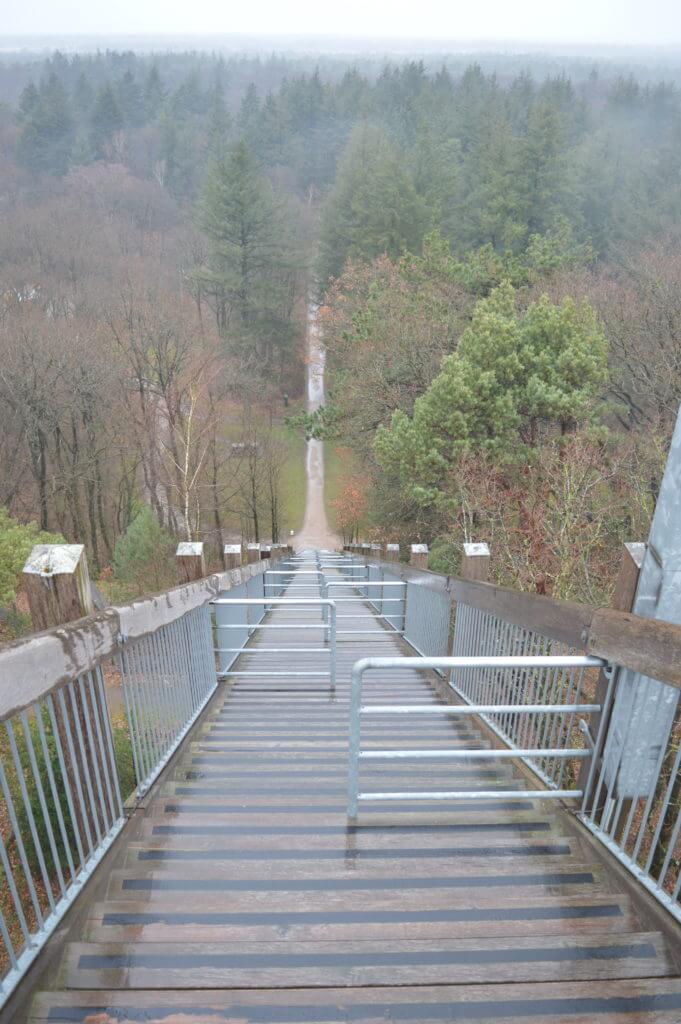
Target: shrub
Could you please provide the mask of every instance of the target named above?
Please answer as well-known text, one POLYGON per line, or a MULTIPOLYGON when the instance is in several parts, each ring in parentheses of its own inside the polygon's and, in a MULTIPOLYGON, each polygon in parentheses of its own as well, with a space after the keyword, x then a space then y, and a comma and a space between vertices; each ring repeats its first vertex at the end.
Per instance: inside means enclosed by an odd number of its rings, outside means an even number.
POLYGON ((23 524, 12 518, 5 508, 0 507, 0 606, 9 606, 15 601, 18 580, 28 555, 35 544, 44 543, 64 543, 64 538, 60 535, 40 531, 36 523, 23 524))
POLYGON ((161 526, 150 508, 144 504, 139 510, 125 532, 116 543, 113 560, 113 569, 116 579, 125 583, 133 584, 141 594, 157 591, 175 583, 175 569, 173 561, 174 539, 170 533, 161 526))

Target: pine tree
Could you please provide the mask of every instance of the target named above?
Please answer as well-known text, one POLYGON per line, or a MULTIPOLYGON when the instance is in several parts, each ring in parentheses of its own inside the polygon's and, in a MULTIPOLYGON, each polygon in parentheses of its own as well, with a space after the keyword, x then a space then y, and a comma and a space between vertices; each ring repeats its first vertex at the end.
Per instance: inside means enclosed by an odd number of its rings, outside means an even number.
POLYGON ((530 113, 527 135, 519 155, 518 182, 522 195, 521 201, 529 233, 543 233, 550 229, 560 215, 571 213, 570 208, 566 164, 564 119, 556 105, 549 99, 542 99, 534 105, 530 113))
POLYGON ((67 172, 74 133, 73 120, 65 90, 55 75, 51 74, 48 79, 42 81, 39 90, 24 89, 20 115, 21 129, 17 145, 17 156, 22 163, 34 172, 61 175, 67 172))
POLYGON ((271 364, 275 351, 286 347, 291 339, 291 313, 294 271, 293 255, 284 242, 286 231, 282 208, 269 183, 259 175, 253 154, 243 141, 230 149, 226 157, 213 160, 208 171, 199 202, 199 223, 208 237, 209 255, 207 265, 197 268, 195 278, 198 290, 212 302, 218 327, 223 337, 244 356, 271 364))
POLYGON ((144 113, 146 120, 154 120, 159 114, 165 101, 165 91, 157 65, 153 64, 150 69, 144 84, 143 99, 144 113))
POLYGON ((107 155, 107 149, 113 137, 123 126, 123 117, 111 84, 109 82, 97 92, 91 118, 91 132, 90 139, 92 148, 96 158, 102 158, 107 155))
POLYGON ((124 121, 127 125, 136 126, 142 122, 144 109, 142 90, 131 71, 127 70, 116 86, 116 100, 124 121))
POLYGON ((73 101, 74 107, 80 119, 89 118, 94 98, 94 92, 91 84, 84 72, 81 72, 77 80, 73 90, 73 101))
POLYGON ((399 153, 382 130, 365 124, 353 131, 341 161, 335 185, 326 203, 321 224, 319 276, 323 285, 332 277, 339 275, 347 259, 370 259, 384 253, 396 258, 405 248, 416 252, 427 225, 427 209, 419 195, 399 153))
POLYGON ((578 307, 569 299, 556 306, 545 297, 530 306, 522 316, 517 313, 513 287, 506 282, 477 304, 469 328, 462 334, 457 350, 443 361, 442 370, 425 393, 415 401, 413 417, 395 412, 390 427, 377 430, 375 450, 383 467, 401 479, 411 497, 425 504, 435 503, 460 455, 467 451, 483 451, 497 458, 527 458, 527 448, 536 445, 541 429, 563 432, 571 426, 587 420, 607 373, 607 343, 593 311, 587 306, 578 307))
POLYGON ((31 118, 34 114, 40 102, 40 98, 38 90, 31 80, 22 91, 19 101, 17 113, 17 120, 22 124, 31 118))
POLYGON ((207 151, 209 159, 218 159, 225 157, 231 130, 231 119, 225 104, 223 87, 220 81, 217 81, 213 90, 208 116, 207 133, 207 151))

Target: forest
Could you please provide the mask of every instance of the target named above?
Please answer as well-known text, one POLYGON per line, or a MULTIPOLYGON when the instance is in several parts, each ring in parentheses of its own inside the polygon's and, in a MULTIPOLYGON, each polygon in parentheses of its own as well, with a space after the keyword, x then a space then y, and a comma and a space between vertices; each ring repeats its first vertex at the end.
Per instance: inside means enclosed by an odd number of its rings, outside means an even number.
POLYGON ((171 577, 175 539, 204 539, 217 566, 225 540, 278 541, 302 523, 304 434, 326 440, 328 506, 342 538, 429 543, 432 569, 455 573, 463 540, 486 540, 494 550, 493 575, 501 583, 596 603, 608 601, 620 542, 645 539, 681 391, 681 93, 668 69, 540 58, 404 60, 104 51, 95 54, 3 55, 0 65, 0 547, 0 606, 12 608, 21 561, 37 537, 86 543, 93 574, 113 589, 159 590, 171 577), (327 359, 327 404, 312 417, 304 412, 305 333, 309 302, 317 303, 327 359))

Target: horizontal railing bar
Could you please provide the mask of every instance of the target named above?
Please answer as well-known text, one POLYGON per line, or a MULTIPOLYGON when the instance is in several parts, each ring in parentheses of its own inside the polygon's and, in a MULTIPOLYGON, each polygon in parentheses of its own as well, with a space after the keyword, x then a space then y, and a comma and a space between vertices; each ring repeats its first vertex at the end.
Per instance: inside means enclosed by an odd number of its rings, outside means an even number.
POLYGON ((459 748, 450 749, 379 750, 359 751, 358 758, 364 760, 423 759, 428 760, 454 759, 459 760, 480 760, 509 759, 529 757, 534 758, 581 758, 590 756, 590 750, 581 748, 564 749, 560 748, 491 749, 483 750, 466 750, 459 748))
POLYGON ((366 580, 354 582, 355 581, 338 581, 334 579, 330 579, 325 583, 329 587, 348 587, 356 589, 371 587, 407 587, 407 581, 378 581, 366 580))
POLYGON ((490 656, 474 657, 470 656, 414 657, 396 657, 366 658, 356 663, 355 669, 359 668, 363 671, 387 668, 414 668, 426 671, 432 668, 543 668, 566 667, 585 667, 604 668, 607 663, 601 658, 583 655, 559 656, 490 656))
POLYGON ((217 598, 210 601, 210 605, 276 605, 287 605, 291 606, 308 605, 321 605, 333 607, 335 603, 332 599, 316 598, 286 598, 268 597, 264 596, 253 598, 217 598))
POLYGON ((561 705, 556 704, 550 705, 471 705, 466 706, 452 705, 400 705, 396 706, 386 705, 368 705, 360 707, 360 714, 423 714, 456 715, 495 713, 519 713, 523 714, 532 713, 596 713, 602 710, 601 705, 595 704, 561 705))
POLYGON ((221 677, 228 675, 270 677, 293 677, 330 675, 330 671, 322 670, 310 672, 288 671, 254 671, 224 670, 217 673, 221 677))
POLYGON ((219 624, 214 625, 216 630, 328 630, 329 626, 322 621, 317 623, 290 623, 286 626, 277 626, 271 623, 238 623, 233 626, 231 623, 219 624))
POLYGON ((368 802, 423 800, 497 800, 570 799, 581 798, 583 794, 582 790, 465 790, 455 791, 371 792, 357 793, 357 800, 368 802))
POLYGON ((310 648, 295 647, 273 648, 263 648, 259 647, 249 648, 242 647, 236 648, 216 648, 216 653, 241 653, 246 654, 250 653, 254 654, 273 653, 281 654, 286 653, 315 653, 330 654, 330 649, 325 646, 310 648))
POLYGON ((395 634, 403 636, 404 630, 396 630, 388 631, 384 630, 358 629, 356 630, 338 630, 336 635, 369 635, 367 634, 380 635, 389 638, 395 634))

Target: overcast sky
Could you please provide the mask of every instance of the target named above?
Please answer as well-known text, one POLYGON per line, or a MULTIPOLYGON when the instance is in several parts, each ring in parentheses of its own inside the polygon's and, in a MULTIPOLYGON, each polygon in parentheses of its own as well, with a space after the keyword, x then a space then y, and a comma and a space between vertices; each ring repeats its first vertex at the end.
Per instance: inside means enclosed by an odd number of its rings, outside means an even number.
POLYGON ((26 3, 4 0, 0 32, 6 34, 173 33, 263 33, 269 36, 279 33, 427 39, 537 41, 572 43, 649 44, 676 45, 681 44, 681 0, 416 0, 245 0, 30 0, 26 3))

